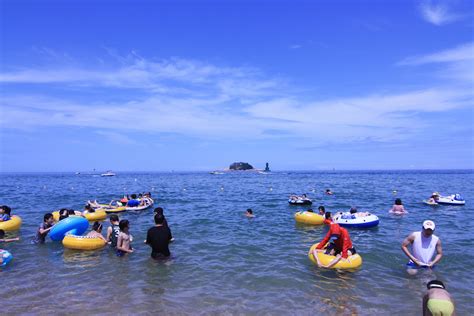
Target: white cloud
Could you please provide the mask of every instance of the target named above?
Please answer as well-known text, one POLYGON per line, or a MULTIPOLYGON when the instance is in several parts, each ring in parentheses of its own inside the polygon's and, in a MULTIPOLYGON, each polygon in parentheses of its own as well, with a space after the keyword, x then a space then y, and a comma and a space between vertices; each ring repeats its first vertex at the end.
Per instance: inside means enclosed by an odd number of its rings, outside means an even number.
POLYGON ((289 47, 291 49, 299 49, 303 47, 302 45, 298 44, 294 44, 289 47))
POLYGON ((398 63, 400 65, 419 65, 431 63, 442 63, 463 61, 470 60, 474 60, 474 43, 470 42, 459 46, 455 48, 451 49, 445 50, 431 54, 421 56, 409 57, 398 63))
POLYGON ((419 6, 420 12, 422 16, 426 21, 435 25, 439 26, 453 22, 461 19, 464 17, 461 15, 452 13, 448 7, 447 2, 443 0, 437 0, 439 1, 431 0, 422 0, 419 6))
MULTIPOLYGON (((2 112, 0 123, 2 127, 15 129, 29 127, 69 126, 86 127, 96 129, 98 135, 114 142, 129 144, 135 141, 127 135, 127 131, 139 131, 155 133, 173 133, 209 139, 257 139, 291 137, 311 140, 313 144, 329 139, 335 143, 357 142, 369 139, 376 141, 389 141, 410 137, 421 130, 427 124, 420 114, 447 111, 472 105, 473 97, 472 89, 456 86, 431 87, 394 94, 376 93, 346 98, 331 98, 324 100, 303 100, 281 79, 269 78, 257 69, 246 67, 222 67, 197 61, 178 59, 152 61, 135 56, 123 59, 118 66, 109 66, 103 69, 93 70, 83 67, 55 67, 50 65, 44 69, 32 68, 0 74, 0 82, 20 86, 24 83, 35 83, 45 88, 45 95, 36 95, 5 93, 0 104, 2 112), (52 89, 48 96, 49 84, 72 86, 87 93, 91 88, 110 87, 117 89, 117 93, 126 96, 117 101, 108 89, 96 91, 93 99, 86 101, 52 89), (131 93, 130 88, 138 90, 131 93)), ((467 47, 473 48, 470 44, 457 49, 414 58, 404 64, 420 65, 433 62, 447 63, 451 67, 453 62, 470 58, 467 47)))

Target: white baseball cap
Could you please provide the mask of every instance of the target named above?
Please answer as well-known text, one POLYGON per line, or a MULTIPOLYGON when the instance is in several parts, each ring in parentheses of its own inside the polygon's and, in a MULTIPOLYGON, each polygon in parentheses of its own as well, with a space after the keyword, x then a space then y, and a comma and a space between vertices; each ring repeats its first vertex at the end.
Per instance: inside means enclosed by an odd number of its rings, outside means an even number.
POLYGON ((433 221, 429 220, 425 220, 423 223, 423 228, 426 229, 430 229, 434 231, 435 229, 435 223, 433 221))

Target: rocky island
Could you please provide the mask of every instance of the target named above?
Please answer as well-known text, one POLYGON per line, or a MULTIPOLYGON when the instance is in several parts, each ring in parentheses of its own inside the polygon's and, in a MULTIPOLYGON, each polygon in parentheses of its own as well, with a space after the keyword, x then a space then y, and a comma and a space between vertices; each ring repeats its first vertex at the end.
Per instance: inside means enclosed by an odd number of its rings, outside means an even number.
POLYGON ((244 162, 234 162, 229 166, 229 170, 234 170, 238 171, 243 170, 252 170, 254 169, 253 166, 248 163, 244 162))

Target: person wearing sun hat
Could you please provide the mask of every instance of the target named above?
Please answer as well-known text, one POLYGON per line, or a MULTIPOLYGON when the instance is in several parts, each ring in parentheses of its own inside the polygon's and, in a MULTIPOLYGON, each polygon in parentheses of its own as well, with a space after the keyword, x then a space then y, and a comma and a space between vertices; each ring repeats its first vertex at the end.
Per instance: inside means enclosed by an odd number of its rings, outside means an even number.
POLYGON ((411 233, 403 242, 401 247, 406 256, 410 259, 409 263, 407 265, 407 272, 410 274, 416 274, 418 269, 423 268, 432 268, 442 259, 442 250, 441 241, 437 236, 433 234, 436 226, 434 222, 430 220, 425 220, 422 225, 422 231, 411 233), (411 243, 412 247, 412 254, 409 250, 408 247, 411 243), (432 260, 435 253, 437 253, 435 258, 432 260))

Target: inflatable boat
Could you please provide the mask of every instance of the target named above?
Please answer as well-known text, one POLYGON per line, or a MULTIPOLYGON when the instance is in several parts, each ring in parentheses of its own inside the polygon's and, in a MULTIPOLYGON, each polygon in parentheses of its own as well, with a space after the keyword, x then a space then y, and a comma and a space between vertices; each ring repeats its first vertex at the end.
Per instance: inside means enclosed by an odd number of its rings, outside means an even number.
POLYGON ((312 200, 306 197, 297 196, 293 196, 289 198, 288 203, 291 205, 310 205, 312 204, 312 200))
POLYGON ((379 223, 379 219, 376 215, 366 212, 360 213, 356 213, 352 214, 348 212, 342 213, 344 212, 340 212, 333 216, 333 222, 339 224, 340 226, 352 228, 369 228, 377 226, 379 223))
POLYGON ((465 201, 460 194, 452 194, 454 195, 446 196, 441 196, 436 200, 437 204, 452 205, 465 205, 465 201))

